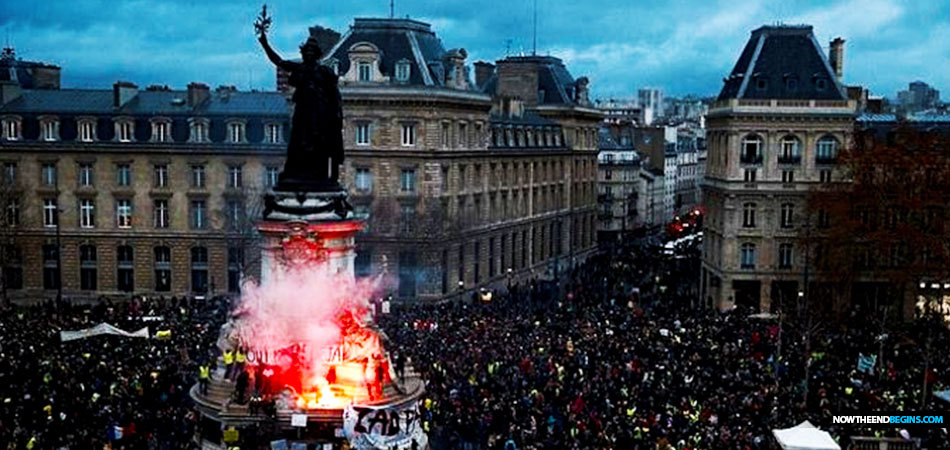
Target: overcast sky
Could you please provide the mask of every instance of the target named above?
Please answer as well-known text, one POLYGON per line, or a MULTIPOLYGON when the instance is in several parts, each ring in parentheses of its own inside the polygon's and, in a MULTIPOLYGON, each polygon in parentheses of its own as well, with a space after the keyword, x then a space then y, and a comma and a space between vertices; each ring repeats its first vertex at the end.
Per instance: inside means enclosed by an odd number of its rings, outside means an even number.
MULTIPOLYGON (((894 0, 778 1, 754 0, 699 0, 638 2, 631 0, 539 0, 538 13, 538 52, 563 58, 574 76, 588 75, 596 98, 629 97, 640 86, 658 86, 671 95, 716 95, 754 27, 777 22, 812 24, 823 47, 836 35, 846 38, 845 82, 869 86, 875 94, 890 96, 913 80, 921 79, 950 94, 950 2, 943 0, 909 1, 894 0)), ((274 72, 255 42, 252 24, 262 1, 156 0, 42 0, 38 2, 1 0, 0 30, 24 59, 55 63, 63 67, 63 84, 68 87, 107 87, 120 78, 143 86, 158 83, 181 89, 190 81, 200 81, 212 85, 233 84, 241 88, 274 89, 274 72)), ((480 59, 492 61, 504 57, 509 39, 512 53, 531 52, 533 0, 395 0, 395 15, 431 22, 446 48, 463 47, 469 51, 470 63, 480 59)), ((387 17, 390 0, 272 0, 267 3, 274 19, 271 42, 288 57, 297 56, 297 46, 306 38, 308 25, 319 24, 344 32, 354 17, 387 17)))

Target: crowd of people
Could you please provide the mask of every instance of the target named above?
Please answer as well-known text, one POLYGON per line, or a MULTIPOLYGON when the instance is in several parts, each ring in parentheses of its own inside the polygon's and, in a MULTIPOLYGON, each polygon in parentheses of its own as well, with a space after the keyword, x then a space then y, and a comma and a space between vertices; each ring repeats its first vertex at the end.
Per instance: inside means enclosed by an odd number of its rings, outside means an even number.
POLYGON ((115 449, 188 449, 197 420, 188 391, 195 383, 199 364, 212 364, 217 352, 214 344, 230 303, 224 298, 205 300, 139 298, 120 302, 103 301, 90 305, 49 302, 26 307, 22 306, 0 310, 0 442, 3 449, 101 449, 108 445, 115 449), (104 322, 127 331, 150 327, 150 338, 105 335, 62 341, 60 331, 86 329, 104 322))
MULTIPOLYGON (((932 395, 921 405, 925 361, 928 357, 928 391, 945 387, 950 377, 950 335, 945 324, 923 321, 897 326, 883 342, 859 313, 839 324, 827 324, 810 335, 810 354, 790 323, 751 317, 748 311, 716 312, 693 305, 695 290, 682 286, 695 281, 695 271, 680 259, 657 257, 655 249, 633 248, 593 258, 573 272, 561 297, 545 295, 537 288, 517 288, 486 303, 417 306, 396 310, 381 321, 395 351, 404 353, 428 384, 423 415, 428 421, 433 448, 472 449, 773 449, 772 429, 791 427, 807 419, 832 433, 845 449, 851 436, 899 436, 900 427, 831 426, 831 414, 864 414, 876 411, 946 411, 932 395), (860 354, 883 354, 872 374, 856 373, 856 360, 860 354), (806 388, 803 365, 811 360, 806 388)), ((926 449, 950 448, 946 428, 930 426, 905 431, 926 449)))

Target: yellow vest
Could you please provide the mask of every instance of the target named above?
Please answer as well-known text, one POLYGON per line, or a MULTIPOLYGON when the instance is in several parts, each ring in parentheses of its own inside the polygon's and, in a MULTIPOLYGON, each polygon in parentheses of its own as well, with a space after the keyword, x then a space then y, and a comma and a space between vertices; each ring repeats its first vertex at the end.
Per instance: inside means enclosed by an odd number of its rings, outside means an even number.
POLYGON ((208 366, 204 365, 203 365, 199 367, 199 378, 202 379, 208 379, 210 376, 210 370, 208 366))
POLYGON ((238 363, 245 363, 246 359, 245 354, 240 351, 237 351, 235 357, 235 361, 238 363))
POLYGON ((227 365, 231 365, 234 361, 234 356, 233 352, 229 351, 226 351, 223 356, 224 362, 227 365))

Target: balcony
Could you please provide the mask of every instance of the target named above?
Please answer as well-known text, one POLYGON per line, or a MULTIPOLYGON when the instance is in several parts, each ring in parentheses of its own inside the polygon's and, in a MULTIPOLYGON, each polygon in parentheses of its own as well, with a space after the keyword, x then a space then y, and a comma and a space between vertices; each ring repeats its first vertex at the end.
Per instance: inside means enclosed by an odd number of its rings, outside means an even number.
POLYGON ((778 164, 783 165, 800 165, 801 161, 801 156, 797 155, 781 155, 777 158, 778 164))
POLYGON ((834 165, 836 162, 836 157, 832 156, 816 156, 816 157, 815 161, 816 165, 834 165))
POLYGON ((740 163, 743 165, 761 165, 763 161, 763 156, 760 154, 740 154, 740 163))

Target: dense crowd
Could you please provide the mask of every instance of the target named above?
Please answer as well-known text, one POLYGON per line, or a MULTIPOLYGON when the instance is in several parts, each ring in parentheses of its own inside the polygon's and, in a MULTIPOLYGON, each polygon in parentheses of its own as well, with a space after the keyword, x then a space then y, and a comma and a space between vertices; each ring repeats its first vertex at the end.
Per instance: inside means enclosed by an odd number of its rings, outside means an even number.
POLYGON ((46 304, 0 310, 0 449, 100 449, 109 444, 115 449, 187 449, 196 421, 188 391, 195 382, 198 364, 214 357, 215 341, 229 305, 227 300, 136 299, 115 303, 104 301, 94 305, 46 304), (103 321, 129 332, 148 326, 152 336, 146 339, 111 335, 103 335, 61 342, 60 331, 91 328, 103 321))
MULTIPOLYGON (((791 427, 807 419, 832 433, 846 449, 849 436, 898 436, 899 428, 830 426, 832 414, 863 414, 873 411, 947 411, 932 396, 921 406, 924 359, 929 355, 928 390, 938 389, 950 380, 950 339, 945 324, 921 321, 906 326, 894 325, 890 336, 879 342, 877 333, 859 313, 838 325, 827 324, 811 334, 811 352, 805 355, 803 334, 794 334, 792 324, 750 317, 748 312, 719 313, 692 307, 693 289, 676 286, 695 281, 695 271, 675 258, 655 258, 652 252, 630 251, 591 259, 567 280, 562 302, 538 288, 517 288, 487 304, 418 306, 396 311, 382 321, 393 348, 404 353, 427 381, 424 417, 429 421, 434 448, 549 449, 773 449, 772 429, 791 427), (883 355, 872 376, 855 372, 858 353, 883 355), (811 359, 806 401, 803 365, 811 359)), ((907 430, 928 449, 949 448, 947 430, 932 426, 907 430)))

